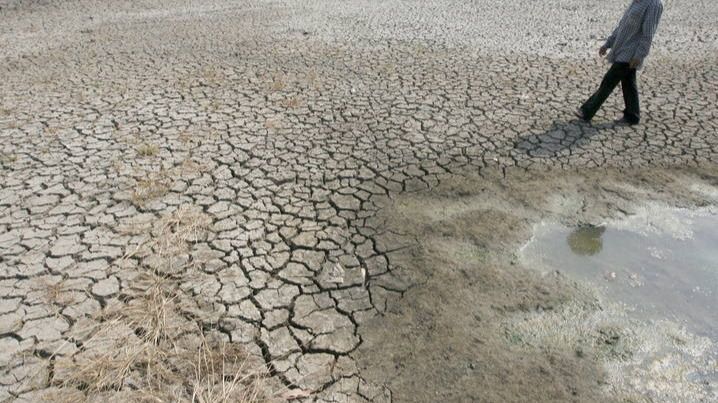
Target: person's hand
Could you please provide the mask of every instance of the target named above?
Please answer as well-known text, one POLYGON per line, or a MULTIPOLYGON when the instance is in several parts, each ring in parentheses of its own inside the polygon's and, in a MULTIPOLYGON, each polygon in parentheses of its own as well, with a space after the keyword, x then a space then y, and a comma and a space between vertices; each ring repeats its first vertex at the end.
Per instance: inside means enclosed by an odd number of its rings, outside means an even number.
POLYGON ((640 64, 640 59, 636 58, 631 58, 629 62, 629 68, 633 69, 637 68, 640 64))
POLYGON ((599 56, 603 57, 604 56, 606 55, 608 48, 606 46, 602 46, 599 50, 599 56))

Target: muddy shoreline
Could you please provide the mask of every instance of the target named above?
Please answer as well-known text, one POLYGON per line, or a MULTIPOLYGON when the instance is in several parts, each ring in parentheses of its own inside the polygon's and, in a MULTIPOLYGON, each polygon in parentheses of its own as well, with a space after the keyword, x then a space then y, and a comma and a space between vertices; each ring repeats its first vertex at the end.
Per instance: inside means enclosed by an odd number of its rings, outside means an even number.
MULTIPOLYGON (((517 249, 530 239, 533 224, 548 219, 570 225, 600 222, 629 215, 647 201, 682 207, 707 206, 718 202, 712 193, 718 184, 718 171, 684 170, 544 172, 494 172, 446 178, 434 189, 399 196, 385 204, 380 217, 387 230, 384 240, 390 248, 404 248, 389 257, 407 290, 402 297, 389 302, 387 313, 359 326, 363 343, 354 356, 365 379, 391 389, 393 401, 646 401, 637 385, 619 385, 609 365, 633 354, 633 349, 640 349, 642 340, 636 337, 635 323, 613 323, 610 319, 621 315, 592 290, 557 272, 545 276, 523 265, 517 257, 517 249), (560 341, 572 338, 577 327, 586 331, 577 343, 526 343, 509 323, 535 320, 535 316, 561 317, 561 323, 576 323, 556 331, 560 341), (580 322, 594 319, 598 312, 607 312, 605 323, 584 329, 580 322)), ((700 400, 701 395, 688 395, 687 400, 700 400)))

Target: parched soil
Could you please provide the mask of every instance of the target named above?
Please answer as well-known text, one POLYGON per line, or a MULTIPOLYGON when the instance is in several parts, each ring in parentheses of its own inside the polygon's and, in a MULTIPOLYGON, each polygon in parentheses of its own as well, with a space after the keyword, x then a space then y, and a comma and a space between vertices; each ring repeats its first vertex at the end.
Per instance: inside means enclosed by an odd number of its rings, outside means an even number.
POLYGON ((613 95, 591 125, 574 121, 570 112, 594 90, 607 66, 594 53, 625 7, 625 1, 548 0, 539 2, 478 1, 188 1, 0 0, 0 401, 155 400, 252 401, 297 399, 315 401, 599 400, 623 396, 631 390, 613 386, 598 354, 527 346, 511 319, 570 305, 585 313, 598 306, 592 294, 560 278, 541 278, 511 258, 536 222, 547 217, 571 223, 621 215, 648 199, 688 205, 714 203, 718 154, 717 3, 667 1, 661 28, 641 78, 643 124, 629 128, 612 122, 621 109, 620 94, 613 95))

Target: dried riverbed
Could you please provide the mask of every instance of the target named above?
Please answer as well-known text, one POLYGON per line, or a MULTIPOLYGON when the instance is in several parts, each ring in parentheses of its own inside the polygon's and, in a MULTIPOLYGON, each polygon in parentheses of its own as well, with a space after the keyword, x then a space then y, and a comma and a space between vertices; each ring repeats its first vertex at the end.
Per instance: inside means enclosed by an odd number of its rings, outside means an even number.
POLYGON ((648 200, 688 208, 715 203, 718 147, 717 2, 667 1, 661 28, 640 79, 643 124, 630 128, 612 122, 621 112, 621 95, 613 95, 591 125, 573 120, 571 111, 596 88, 607 66, 595 53, 625 6, 626 0, 459 1, 215 0, 211 1, 157 0, 0 0, 0 401, 188 401, 199 395, 204 401, 301 399, 316 402, 604 400, 631 392, 612 381, 601 354, 624 354, 614 334, 586 329, 588 340, 608 341, 609 350, 555 348, 516 325, 565 310, 585 315, 609 308, 593 291, 575 285, 567 275, 543 276, 516 256, 538 222, 555 222, 568 227, 620 218, 648 200))

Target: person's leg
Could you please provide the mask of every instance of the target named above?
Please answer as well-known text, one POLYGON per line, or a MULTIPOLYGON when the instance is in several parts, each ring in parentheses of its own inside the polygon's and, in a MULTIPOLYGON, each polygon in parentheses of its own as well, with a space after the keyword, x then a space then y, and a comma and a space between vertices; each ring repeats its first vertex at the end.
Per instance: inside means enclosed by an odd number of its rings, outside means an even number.
POLYGON ((598 90, 580 107, 580 110, 583 114, 585 120, 591 120, 593 117, 624 76, 628 67, 628 63, 613 63, 611 67, 605 75, 598 90))
POLYGON ((624 101, 625 105, 624 114, 624 119, 631 124, 638 124, 640 121, 640 115, 639 96, 636 77, 636 69, 629 69, 627 73, 621 81, 624 101))

